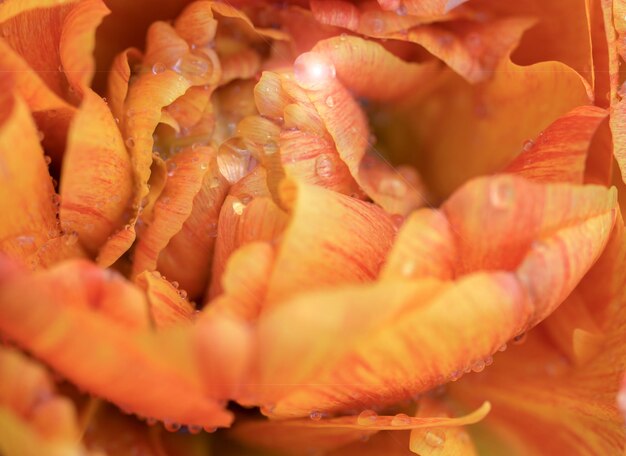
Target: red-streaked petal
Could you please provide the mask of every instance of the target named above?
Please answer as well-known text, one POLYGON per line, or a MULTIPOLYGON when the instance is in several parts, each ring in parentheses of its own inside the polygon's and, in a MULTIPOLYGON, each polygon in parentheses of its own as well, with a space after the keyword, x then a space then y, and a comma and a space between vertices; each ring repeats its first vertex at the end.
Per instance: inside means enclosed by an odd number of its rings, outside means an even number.
POLYGON ((290 221, 278 247, 267 299, 272 304, 299 293, 339 284, 371 281, 376 277, 395 235, 394 226, 389 216, 377 206, 318 187, 286 180, 281 187, 281 200, 290 212, 290 221))
MULTIPOLYGON (((194 325, 156 332, 146 329, 132 329, 98 310, 99 296, 106 300, 105 295, 98 294, 89 301, 87 296, 80 300, 65 296, 72 288, 59 288, 60 282, 70 278, 58 270, 32 275, 16 272, 9 276, 3 274, 4 281, 0 290, 0 331, 5 335, 43 360, 79 387, 113 402, 120 407, 141 415, 180 423, 211 427, 228 425, 232 418, 215 399, 226 386, 212 389, 202 383, 198 369, 196 353, 198 330, 194 325), (57 292, 51 293, 41 285, 52 281, 57 292)), ((133 287, 124 281, 85 263, 82 267, 88 274, 93 272, 95 281, 87 290, 94 290, 93 286, 101 286, 103 292, 115 292, 109 281, 120 281, 120 287, 133 287)), ((118 306, 131 304, 129 298, 116 301, 118 306)), ((212 376, 219 383, 221 369, 217 369, 212 376)), ((3 272, 8 266, 5 260, 2 264, 3 272)), ((210 363, 213 359, 204 359, 203 363, 210 363)), ((214 353, 220 353, 214 346, 214 353)))
POLYGON ((25 103, 21 99, 5 94, 0 100, 2 116, 0 127, 0 174, 2 178, 0 189, 0 204, 3 209, 3 220, 0 226, 1 251, 12 258, 24 261, 28 256, 32 255, 50 239, 60 236, 60 232, 56 218, 56 205, 58 198, 53 187, 38 137, 38 133, 25 103))
POLYGON ((606 110, 592 106, 581 106, 571 111, 554 122, 535 139, 525 143, 521 154, 512 161, 504 170, 540 182, 559 182, 582 183, 584 178, 585 168, 593 137, 608 113, 606 110))
POLYGON ((429 81, 439 75, 439 65, 433 61, 422 63, 415 63, 405 62, 388 51, 378 43, 353 36, 342 36, 328 39, 317 43, 313 50, 326 56, 334 64, 338 77, 346 87, 357 96, 363 96, 370 99, 387 101, 401 97, 409 93, 413 94, 429 81), (387 83, 393 78, 394 84, 387 83))
POLYGON ((135 281, 145 292, 147 297, 151 318, 157 328, 172 326, 178 323, 183 323, 191 321, 195 310, 193 305, 182 295, 180 290, 162 276, 156 271, 151 272, 145 271, 137 276, 135 281))
POLYGON ((202 187, 204 178, 210 166, 216 166, 213 159, 214 151, 208 147, 198 147, 185 149, 168 160, 167 167, 171 170, 163 190, 156 201, 152 214, 151 220, 144 220, 147 226, 140 233, 134 256, 133 274, 139 274, 145 270, 152 271, 156 269, 159 255, 169 242, 180 230, 192 211, 194 199, 202 187))
POLYGON ((105 102, 90 89, 86 89, 83 102, 72 122, 68 137, 68 145, 63 159, 60 190, 61 200, 60 215, 63 229, 68 232, 77 232, 82 246, 94 254, 107 238, 125 222, 124 214, 128 207, 132 194, 133 179, 131 163, 118 127, 105 102))

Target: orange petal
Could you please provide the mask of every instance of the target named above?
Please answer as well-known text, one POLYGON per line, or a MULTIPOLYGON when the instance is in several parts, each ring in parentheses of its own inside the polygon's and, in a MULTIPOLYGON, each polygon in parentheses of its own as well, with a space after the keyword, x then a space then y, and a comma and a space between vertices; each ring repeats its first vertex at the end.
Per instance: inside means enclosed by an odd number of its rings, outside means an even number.
POLYGON ((265 170, 261 167, 257 166, 251 173, 232 186, 220 210, 212 269, 212 275, 208 298, 214 297, 222 293, 222 285, 221 278, 229 257, 233 252, 246 243, 257 241, 274 241, 282 233, 287 222, 287 216, 283 210, 278 207, 270 197, 266 182, 267 178, 265 170))
POLYGON ((382 279, 397 277, 403 277, 413 279, 431 277, 443 280, 449 280, 453 278, 457 254, 452 231, 447 219, 441 212, 428 209, 422 209, 412 213, 407 219, 402 226, 387 259, 381 275, 382 279))
MULTIPOLYGON (((80 299, 71 287, 59 286, 71 277, 60 269, 45 273, 30 275, 17 272, 8 277, 4 274, 5 280, 0 290, 0 332, 45 361, 79 387, 113 402, 120 407, 141 415, 180 423, 210 427, 229 424, 231 418, 214 399, 220 393, 215 389, 208 389, 202 384, 194 357, 197 336, 195 327, 186 327, 156 333, 147 329, 132 329, 111 315, 104 314, 98 309, 101 299, 125 309, 131 304, 142 308, 146 313, 145 301, 138 302, 138 291, 122 279, 86 263, 75 266, 94 278, 93 283, 83 285, 91 292, 98 285, 102 290, 90 299, 88 295, 80 299), (125 298, 118 293, 127 289, 125 298), (75 297, 66 296, 71 290, 75 297)), ((8 266, 5 261, 2 265, 4 272, 8 266)), ((213 378, 219 377, 219 368, 213 378)))
POLYGON ((0 188, 0 204, 4 212, 3 221, 0 225, 1 251, 12 258, 24 260, 33 254, 51 238, 59 236, 60 232, 56 218, 56 206, 58 199, 50 179, 43 151, 39 143, 37 130, 25 104, 21 99, 5 94, 0 100, 2 116, 0 127, 0 161, 2 173, 2 184, 0 188), (18 149, 20 153, 14 153, 18 149))
POLYGON ((417 16, 438 16, 446 13, 462 4, 468 0, 405 0, 401 1, 395 0, 378 0, 378 2, 384 10, 395 10, 402 5, 405 9, 405 12, 417 16))
POLYGON ((186 298, 177 287, 167 280, 156 271, 152 272, 145 271, 136 277, 135 282, 145 291, 148 301, 149 308, 152 320, 157 328, 172 326, 177 323, 182 323, 191 321, 194 314, 194 307, 186 298))
POLYGON ((77 442, 79 431, 74 406, 68 399, 58 396, 54 390, 53 383, 44 369, 34 361, 11 348, 0 347, 0 420, 0 448, 5 454, 27 455, 48 454, 53 455, 76 454, 83 449, 77 442))
POLYGON ((524 144, 522 153, 507 166, 504 171, 517 174, 539 182, 561 182, 582 183, 584 175, 588 152, 595 133, 608 114, 606 110, 592 106, 581 106, 571 111, 554 122, 534 140, 530 140, 524 144))
POLYGON ((59 0, 61 1, 53 0, 6 0, 0 7, 0 22, 3 22, 25 12, 37 9, 49 8, 50 7, 74 2, 77 0, 59 0))
POLYGON ((328 39, 317 43, 313 50, 324 55, 334 64, 338 77, 346 87, 352 91, 357 96, 363 96, 375 100, 389 100, 398 98, 410 93, 414 93, 430 79, 437 77, 439 73, 439 65, 432 61, 424 63, 411 63, 403 61, 388 51, 378 43, 353 36, 342 36, 328 39), (389 78, 394 78, 394 84, 388 84, 389 78))
POLYGON ((262 317, 259 328, 259 385, 256 398, 265 406, 266 413, 280 417, 308 416, 311 411, 332 412, 348 409, 361 409, 395 402, 443 382, 491 354, 517 331, 530 314, 530 308, 515 277, 504 273, 470 275, 449 286, 429 278, 413 282, 382 282, 377 285, 348 287, 325 292, 310 293, 284 303, 262 317), (456 334, 443 340, 436 334, 456 334), (454 306, 454 318, 445 317, 451 315, 449 306, 454 306), (484 324, 486 320, 491 323, 487 334, 484 324))
POLYGON ((283 203, 290 211, 290 222, 279 244, 267 298, 268 302, 274 303, 303 292, 339 284, 365 282, 375 278, 393 240, 395 229, 391 219, 379 207, 319 187, 287 181, 281 187, 281 196, 283 203))
POLYGON ((261 36, 275 40, 283 40, 288 41, 289 37, 282 31, 269 28, 259 28, 254 26, 254 25, 247 15, 227 3, 215 2, 210 2, 213 12, 225 17, 239 20, 248 27, 253 32, 261 36))
POLYGON ((131 163, 119 130, 105 102, 91 90, 86 89, 82 105, 72 122, 68 138, 68 145, 64 156, 61 179, 61 201, 60 216, 64 230, 78 233, 80 243, 93 253, 105 242, 108 236, 121 227, 132 193, 132 174, 131 163))
POLYGON ((217 26, 217 21, 214 17, 211 7, 211 3, 207 1, 195 1, 187 6, 177 18, 175 23, 175 27, 178 34, 189 43, 198 46, 202 46, 206 45, 214 39, 217 26))
POLYGON ((142 55, 140 51, 134 48, 129 48, 117 55, 114 60, 108 73, 107 90, 107 97, 110 108, 117 122, 124 118, 125 111, 124 107, 125 101, 128 91, 129 83, 131 75, 131 66, 141 61, 142 55))
POLYGON ((90 85, 95 69, 95 62, 93 56, 93 52, 95 48, 95 33, 104 16, 108 15, 110 11, 102 0, 87 0, 79 3, 68 13, 63 22, 63 29, 59 41, 59 48, 60 60, 65 74, 71 87, 81 92, 90 85))
POLYGON ((214 162, 204 176, 201 188, 193 200, 193 206, 190 213, 179 232, 172 237, 167 245, 161 252, 158 259, 157 268, 171 279, 179 282, 181 287, 187 291, 190 299, 197 299, 207 287, 210 273, 210 267, 218 234, 218 220, 221 206, 227 194, 228 184, 219 174, 214 162))
POLYGON ((268 243, 258 242, 252 242, 242 246, 231 255, 221 278, 223 292, 222 296, 211 302, 212 307, 225 309, 245 320, 253 321, 260 315, 267 290, 267 284, 271 275, 274 257, 274 251, 268 243))
MULTIPOLYGON (((419 455, 430 456, 446 455, 455 456, 476 456, 477 454, 473 441, 466 429, 461 426, 453 426, 451 427, 443 427, 428 429, 416 429, 411 432, 410 441, 410 447, 411 451, 419 455)), ((419 400, 418 417, 437 416, 450 416, 452 413, 449 406, 443 402, 428 397, 424 397, 419 400)), ((473 424, 483 419, 491 408, 489 403, 484 403, 481 408, 482 415, 471 421, 466 418, 466 422, 461 424, 473 424)), ((471 415, 477 415, 476 411, 471 415)))
POLYGON ((508 61, 498 66, 491 81, 472 86, 451 75, 428 96, 417 102, 407 101, 404 107, 394 109, 385 122, 375 129, 382 147, 386 147, 393 160, 415 164, 420 171, 427 186, 435 196, 445 197, 469 178, 497 171, 517 155, 527 140, 535 137, 549 124, 575 107, 587 104, 589 100, 583 82, 578 74, 557 62, 546 62, 522 68, 508 61), (406 150, 410 143, 414 149, 429 151, 425 154, 407 155, 406 150), (551 99, 549 106, 544 103, 546 99, 551 99))
POLYGON ((212 159, 213 149, 206 147, 199 147, 185 149, 167 161, 169 172, 165 187, 156 201, 153 211, 153 215, 147 227, 140 233, 134 256, 133 274, 139 274, 145 270, 152 271, 156 269, 159 255, 169 242, 180 230, 192 211, 194 199, 202 188, 204 177, 208 172, 209 166, 216 166, 212 159))

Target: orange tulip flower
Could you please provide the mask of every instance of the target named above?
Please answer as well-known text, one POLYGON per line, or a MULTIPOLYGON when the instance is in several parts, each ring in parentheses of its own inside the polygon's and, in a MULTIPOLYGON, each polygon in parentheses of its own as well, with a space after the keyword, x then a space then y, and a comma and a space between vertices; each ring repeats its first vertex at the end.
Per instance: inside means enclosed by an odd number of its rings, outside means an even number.
POLYGON ((0 454, 5 456, 74 455, 469 455, 623 455, 626 441, 626 234, 621 213, 626 181, 626 113, 621 62, 626 60, 626 2, 620 0, 382 0, 238 1, 6 0, 0 4, 0 454))

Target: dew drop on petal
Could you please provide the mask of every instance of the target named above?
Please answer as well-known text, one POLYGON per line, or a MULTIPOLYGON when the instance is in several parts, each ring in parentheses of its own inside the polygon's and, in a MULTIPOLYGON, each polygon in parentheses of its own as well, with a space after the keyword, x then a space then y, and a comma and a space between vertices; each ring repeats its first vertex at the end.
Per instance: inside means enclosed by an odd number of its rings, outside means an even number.
POLYGON ((367 426, 365 425, 370 425, 374 424, 377 420, 378 416, 376 412, 372 410, 364 410, 358 415, 357 420, 357 424, 367 426))
POLYGON ((130 148, 133 148, 135 145, 135 141, 133 137, 128 137, 125 142, 126 146, 130 148))
POLYGON ((238 215, 242 215, 245 209, 245 205, 241 200, 237 200, 232 203, 232 208, 235 214, 238 215))
POLYGON ((188 294, 187 293, 185 290, 179 290, 178 294, 181 299, 186 299, 188 294))
POLYGON ((494 208, 499 209, 506 209, 512 205, 515 194, 514 187, 509 180, 499 179, 491 183, 489 190, 489 199, 494 208))
POLYGON ((498 348, 498 351, 503 352, 507 349, 507 345, 506 343, 504 344, 498 348))
POLYGON ((332 158, 326 154, 321 154, 323 155, 318 156, 315 163, 315 171, 318 176, 325 179, 329 178, 333 175, 334 171, 334 164, 332 158))
POLYGON ((314 421, 319 421, 321 420, 323 416, 322 412, 315 410, 310 413, 310 419, 314 421))
POLYGON ((524 343, 526 339, 526 333, 523 333, 513 338, 512 343, 516 345, 519 345, 524 343))
POLYGON ((212 427, 206 426, 202 428, 204 429, 204 431, 208 433, 212 433, 216 432, 217 428, 216 427, 212 427))
POLYGON ((524 142, 522 148, 524 152, 528 152, 532 149, 534 145, 534 141, 529 139, 524 142))
POLYGON ((485 367, 485 363, 484 360, 478 360, 472 364, 471 368, 473 372, 481 372, 483 371, 485 367))
POLYGON ((402 4, 395 10, 395 11, 398 16, 406 16, 408 12, 406 6, 402 4))
POLYGON ((325 101, 325 104, 330 108, 334 107, 335 103, 333 98, 332 96, 328 96, 325 101))
POLYGON ((179 423, 168 420, 164 420, 163 424, 164 424, 165 429, 170 432, 176 432, 182 427, 179 423))
POLYGON ((152 67, 152 73, 154 74, 158 74, 163 73, 166 69, 166 65, 161 62, 156 62, 152 67))
POLYGON ((438 431, 427 431, 424 437, 426 444, 432 447, 441 447, 445 442, 445 435, 438 431))
POLYGON ((294 77, 299 86, 308 90, 319 90, 325 87, 331 81, 336 77, 336 71, 334 65, 325 57, 322 54, 314 52, 307 52, 300 55, 294 62, 294 77))
POLYGON ((401 413, 394 416, 391 421, 391 425, 394 426, 406 426, 411 424, 411 418, 407 415, 403 413, 401 413))
POLYGON ((44 132, 40 130, 39 129, 37 133, 38 135, 38 139, 40 142, 44 140, 45 136, 44 132))
POLYGON ((50 156, 46 155, 44 155, 44 158, 45 164, 49 166, 51 164, 51 160, 52 161, 50 156))
POLYGON ((203 427, 199 425, 188 425, 187 428, 190 434, 199 434, 203 429, 203 427))

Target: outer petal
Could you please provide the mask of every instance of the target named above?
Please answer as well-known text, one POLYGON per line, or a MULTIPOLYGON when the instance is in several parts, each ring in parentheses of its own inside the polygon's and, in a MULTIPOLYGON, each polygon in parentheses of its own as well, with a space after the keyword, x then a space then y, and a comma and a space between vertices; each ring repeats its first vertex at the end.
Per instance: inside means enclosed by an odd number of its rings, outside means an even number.
POLYGON ((93 253, 105 242, 108 236, 121 227, 132 195, 132 172, 131 163, 120 132, 105 102, 91 90, 86 89, 81 107, 71 124, 66 151, 64 155, 60 189, 61 201, 60 216, 64 230, 78 233, 80 243, 93 253))
POLYGON ((0 101, 3 117, 0 126, 0 174, 2 181, 0 188, 0 207, 2 207, 3 219, 0 225, 0 250, 12 258, 24 260, 33 254, 51 238, 59 236, 60 232, 56 218, 56 204, 59 200, 53 188, 38 138, 37 130, 28 112, 28 108, 20 98, 15 99, 5 94, 0 101), (14 153, 18 149, 20 153, 14 153))
POLYGON ((428 0, 424 1, 420 0, 411 0, 399 2, 396 0, 377 0, 381 7, 387 10, 394 10, 402 4, 410 14, 418 16, 436 16, 444 14, 464 3, 468 0, 428 0))
POLYGON ((0 332, 41 358, 79 387, 101 396, 134 413, 181 423, 211 427, 228 424, 231 418, 213 398, 219 395, 216 390, 209 390, 202 385, 194 358, 195 332, 193 326, 156 334, 149 330, 133 329, 97 309, 104 300, 122 306, 139 303, 114 295, 121 289, 133 288, 130 284, 123 285, 123 280, 87 264, 81 266, 87 274, 94 274, 94 283, 87 286, 86 291, 93 291, 93 285, 100 285, 101 291, 90 298, 88 294, 82 300, 66 294, 74 288, 55 288, 70 276, 58 270, 32 275, 15 272, 9 275, 6 261, 2 263, 4 281, 0 289, 0 332), (49 287, 57 289, 57 293, 51 293, 49 287))
POLYGON ((84 448, 77 442, 79 433, 74 406, 68 399, 59 396, 54 392, 53 383, 43 368, 14 349, 0 346, 0 449, 4 454, 13 455, 35 456, 41 454, 55 456, 84 454, 84 448))

